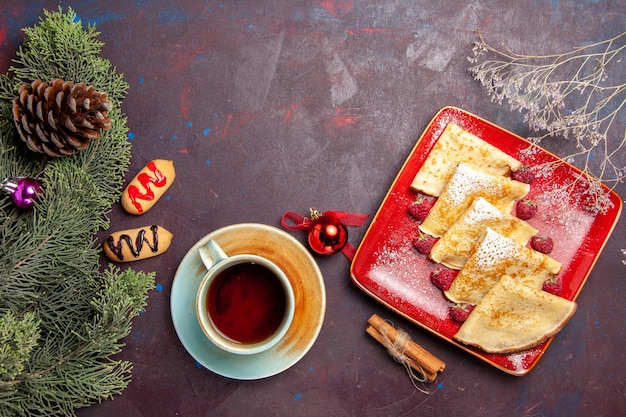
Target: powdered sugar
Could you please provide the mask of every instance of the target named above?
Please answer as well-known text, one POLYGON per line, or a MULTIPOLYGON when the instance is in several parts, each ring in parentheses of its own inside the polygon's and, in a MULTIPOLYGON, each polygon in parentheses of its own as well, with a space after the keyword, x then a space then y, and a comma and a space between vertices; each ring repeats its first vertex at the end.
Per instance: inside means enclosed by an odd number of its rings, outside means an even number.
POLYGON ((489 188, 494 186, 490 176, 472 169, 466 164, 460 163, 457 167, 447 186, 447 196, 453 204, 458 205, 464 202, 467 196, 489 188))
POLYGON ((546 189, 536 197, 539 207, 539 214, 528 222, 543 234, 552 237, 555 243, 554 249, 550 256, 562 263, 562 272, 567 271, 577 252, 582 249, 586 237, 591 229, 595 218, 594 214, 579 208, 572 200, 576 196, 563 187, 556 186, 546 189))
POLYGON ((511 362, 513 366, 513 369, 517 371, 521 370, 525 370, 527 366, 526 360, 527 356, 527 352, 519 352, 521 353, 516 353, 508 355, 508 358, 511 362))
POLYGON ((418 256, 409 243, 398 248, 384 247, 378 252, 378 260, 368 273, 370 279, 378 285, 385 289, 397 304, 409 304, 444 321, 448 316, 449 303, 444 300, 440 291, 430 283, 430 269, 426 263, 417 261, 418 256))
POLYGON ((473 203, 473 206, 467 212, 465 219, 466 223, 471 224, 477 224, 489 220, 496 219, 500 219, 504 217, 504 214, 499 210, 482 197, 478 197, 473 203))
POLYGON ((518 245, 512 240, 497 233, 490 228, 486 228, 486 233, 484 238, 474 255, 477 266, 482 267, 491 267, 503 259, 513 259, 518 251, 518 245))

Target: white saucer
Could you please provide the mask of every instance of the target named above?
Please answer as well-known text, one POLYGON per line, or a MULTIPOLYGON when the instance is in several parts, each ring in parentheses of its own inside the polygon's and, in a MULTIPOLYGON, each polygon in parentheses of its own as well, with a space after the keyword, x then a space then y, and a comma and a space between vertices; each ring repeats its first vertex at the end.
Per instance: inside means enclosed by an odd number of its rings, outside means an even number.
POLYGON ((321 272, 311 253, 294 238, 283 230, 263 224, 244 223, 229 226, 216 230, 198 241, 187 253, 181 262, 174 277, 171 293, 171 313, 174 326, 180 340, 185 348, 197 362, 206 368, 222 376, 243 380, 259 379, 275 375, 289 368, 301 359, 313 345, 321 329, 325 314, 326 304, 325 288, 321 272), (206 271, 198 253, 198 248, 206 244, 210 239, 214 239, 229 256, 241 253, 250 253, 268 258, 280 267, 288 277, 294 289, 295 303, 295 311, 292 323, 285 336, 271 349, 257 354, 249 355, 238 355, 223 351, 211 343, 204 335, 197 321, 195 307, 195 298, 198 287, 206 271))

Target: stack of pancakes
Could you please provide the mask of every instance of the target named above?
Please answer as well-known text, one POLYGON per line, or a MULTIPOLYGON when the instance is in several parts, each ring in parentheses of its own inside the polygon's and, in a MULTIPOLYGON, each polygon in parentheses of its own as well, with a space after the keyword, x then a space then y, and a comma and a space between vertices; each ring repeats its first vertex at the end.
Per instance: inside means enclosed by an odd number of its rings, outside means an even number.
POLYGON ((428 255, 433 261, 460 271, 445 294, 446 298, 455 303, 469 303, 476 306, 454 337, 460 342, 477 347, 488 353, 509 353, 522 351, 538 345, 558 332, 576 311, 576 303, 542 290, 543 282, 561 271, 561 264, 549 256, 527 247, 528 240, 538 232, 530 224, 510 214, 516 202, 526 196, 530 189, 529 185, 509 178, 510 173, 520 168, 522 164, 514 158, 455 124, 450 122, 440 136, 411 185, 412 190, 438 198, 420 227, 421 231, 439 238, 428 255))

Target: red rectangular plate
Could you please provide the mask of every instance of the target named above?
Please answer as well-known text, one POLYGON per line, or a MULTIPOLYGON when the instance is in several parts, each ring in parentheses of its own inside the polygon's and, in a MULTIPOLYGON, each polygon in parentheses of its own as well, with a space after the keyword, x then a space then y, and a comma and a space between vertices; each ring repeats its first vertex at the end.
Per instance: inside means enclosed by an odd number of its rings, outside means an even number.
POLYGON ((550 175, 535 177, 528 196, 538 201, 539 213, 528 222, 542 234, 552 235, 556 249, 549 255, 562 263, 563 297, 572 300, 576 299, 618 220, 622 207, 622 200, 611 190, 609 194, 612 205, 606 213, 595 215, 585 209, 585 197, 583 185, 573 180, 581 174, 580 170, 528 141, 485 120, 457 108, 445 107, 437 113, 415 145, 395 179, 370 225, 356 253, 351 266, 351 278, 359 288, 392 310, 480 359, 512 375, 525 375, 536 365, 553 338, 530 350, 513 354, 489 354, 457 342, 453 338, 460 326, 448 314, 450 304, 430 281, 430 272, 437 266, 413 248, 413 241, 417 235, 418 222, 408 215, 407 208, 417 195, 410 188, 410 184, 432 148, 449 122, 453 122, 529 166, 539 166, 547 163, 558 162, 550 175))

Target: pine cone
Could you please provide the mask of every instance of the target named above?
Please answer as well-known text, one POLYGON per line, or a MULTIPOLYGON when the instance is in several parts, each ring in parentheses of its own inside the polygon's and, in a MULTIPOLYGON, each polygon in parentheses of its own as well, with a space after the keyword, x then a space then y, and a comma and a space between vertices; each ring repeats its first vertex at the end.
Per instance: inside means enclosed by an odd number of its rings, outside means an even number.
POLYGON ((69 155, 86 148, 91 140, 100 138, 100 129, 107 130, 112 126, 107 114, 112 108, 106 94, 96 91, 94 87, 88 86, 84 83, 76 83, 56 79, 49 84, 38 79, 33 81, 31 85, 25 84, 19 87, 18 96, 13 103, 13 116, 16 127, 21 138, 32 151, 55 156, 69 155))

